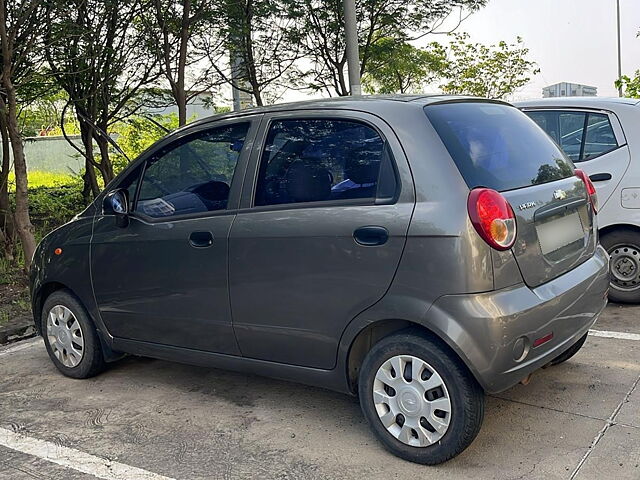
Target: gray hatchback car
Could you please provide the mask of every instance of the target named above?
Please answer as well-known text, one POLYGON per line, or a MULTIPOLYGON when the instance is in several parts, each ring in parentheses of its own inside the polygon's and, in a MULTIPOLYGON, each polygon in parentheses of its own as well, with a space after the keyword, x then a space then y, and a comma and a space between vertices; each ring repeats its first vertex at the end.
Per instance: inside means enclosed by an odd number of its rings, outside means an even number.
POLYGON ((442 463, 463 451, 480 431, 484 409, 484 393, 504 391, 544 365, 563 362, 577 352, 607 301, 608 255, 598 244, 594 187, 536 124, 516 108, 498 101, 448 96, 403 96, 337 99, 276 106, 213 117, 182 128, 157 143, 126 168, 85 211, 43 239, 34 256, 31 279, 34 320, 54 364, 65 375, 79 379, 94 375, 125 353, 262 374, 358 395, 366 420, 385 447, 403 459, 426 464, 442 463))

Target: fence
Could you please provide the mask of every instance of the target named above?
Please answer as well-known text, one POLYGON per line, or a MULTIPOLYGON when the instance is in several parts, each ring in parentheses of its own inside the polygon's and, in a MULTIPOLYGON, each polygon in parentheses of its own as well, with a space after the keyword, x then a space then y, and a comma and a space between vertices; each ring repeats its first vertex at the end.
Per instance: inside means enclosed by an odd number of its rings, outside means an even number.
MULTIPOLYGON (((69 173, 78 174, 84 166, 84 160, 76 150, 61 136, 41 137, 30 137, 25 139, 24 144, 25 155, 27 163, 27 169, 30 171, 40 171, 60 173, 69 173)), ((71 135, 70 137, 77 146, 81 147, 81 140, 79 135, 71 135)), ((12 153, 10 153, 11 165, 13 165, 12 153)))

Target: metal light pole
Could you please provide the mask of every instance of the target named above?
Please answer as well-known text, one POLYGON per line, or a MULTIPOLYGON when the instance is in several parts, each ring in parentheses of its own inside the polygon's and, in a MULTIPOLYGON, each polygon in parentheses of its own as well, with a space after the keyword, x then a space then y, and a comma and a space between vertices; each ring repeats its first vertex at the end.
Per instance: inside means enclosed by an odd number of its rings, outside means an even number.
MULTIPOLYGON (((620 0, 616 0, 617 14, 617 44, 618 66, 618 80, 620 80, 622 76, 621 59, 621 38, 620 15, 620 0)), ((618 91, 619 97, 623 97, 622 85, 620 85, 618 91)))
POLYGON ((357 30, 356 15, 355 0, 343 0, 344 12, 346 50, 350 88, 351 95, 361 95, 360 69, 357 30))

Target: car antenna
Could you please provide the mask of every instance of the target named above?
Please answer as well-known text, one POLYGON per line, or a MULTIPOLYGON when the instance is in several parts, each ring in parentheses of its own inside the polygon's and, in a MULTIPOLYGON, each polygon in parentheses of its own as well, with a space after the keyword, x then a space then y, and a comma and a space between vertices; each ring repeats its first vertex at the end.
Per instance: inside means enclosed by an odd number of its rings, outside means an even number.
POLYGON ((83 114, 79 112, 76 112, 79 117, 91 127, 100 135, 104 138, 115 148, 117 152, 124 156, 130 164, 131 160, 127 155, 115 141, 105 132, 101 128, 97 126, 83 114))

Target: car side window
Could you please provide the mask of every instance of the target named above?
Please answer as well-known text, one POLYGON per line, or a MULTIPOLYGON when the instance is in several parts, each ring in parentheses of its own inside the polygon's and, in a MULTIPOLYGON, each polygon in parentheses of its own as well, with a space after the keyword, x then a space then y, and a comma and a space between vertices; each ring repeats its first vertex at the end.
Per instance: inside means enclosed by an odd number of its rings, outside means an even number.
POLYGON ((249 123, 239 123, 201 131, 173 143, 155 154, 147 163, 140 186, 135 211, 154 218, 160 218, 226 209, 232 180, 240 153, 249 127, 249 123))
POLYGON ((552 111, 529 111, 524 112, 551 136, 573 162, 582 162, 616 149, 618 144, 608 115, 600 113, 584 112, 552 111))
POLYGON ((586 114, 578 112, 561 112, 558 114, 559 134, 559 145, 568 157, 575 162, 580 161, 581 149, 583 137, 586 114))
POLYGON ((118 189, 122 189, 127 191, 129 202, 128 209, 132 212, 140 175, 141 173, 142 165, 139 165, 129 172, 127 172, 126 176, 117 186, 118 189))
POLYGON ((317 119, 276 120, 271 124, 262 154, 254 201, 256 206, 354 199, 375 199, 380 183, 388 193, 390 176, 395 180, 389 152, 384 140, 374 128, 355 120, 328 119, 317 119), (382 172, 384 179, 379 178, 382 172))
POLYGON ((583 154, 582 159, 587 160, 590 158, 606 153, 617 148, 618 144, 611 124, 608 115, 596 113, 589 113, 588 117, 583 154))

